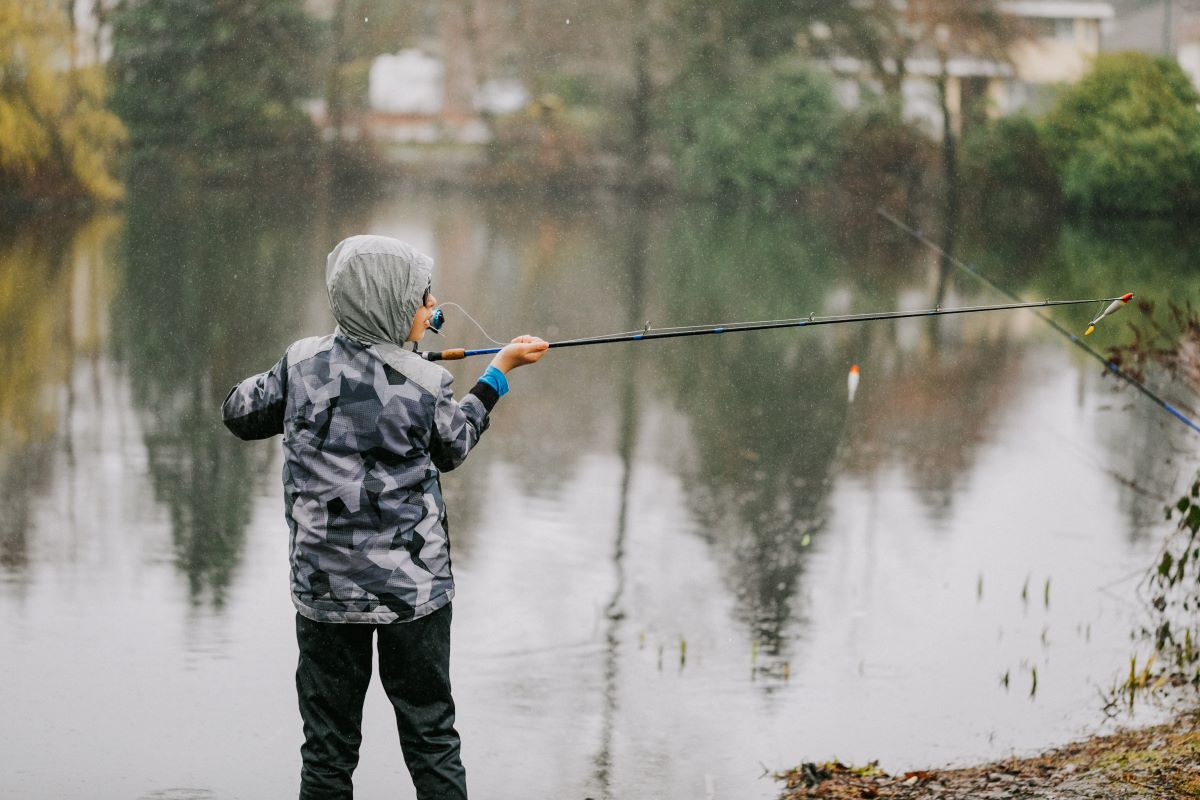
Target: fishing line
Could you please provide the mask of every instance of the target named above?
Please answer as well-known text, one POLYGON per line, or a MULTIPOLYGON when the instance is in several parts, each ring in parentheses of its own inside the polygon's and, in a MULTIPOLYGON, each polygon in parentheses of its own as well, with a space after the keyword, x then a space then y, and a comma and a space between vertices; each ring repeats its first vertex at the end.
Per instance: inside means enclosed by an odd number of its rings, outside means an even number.
MULTIPOLYGON (((440 335, 444 322, 444 312, 439 316, 438 312, 447 307, 454 307, 464 314, 480 331, 486 339, 492 343, 502 346, 509 343, 497 340, 489 335, 480 323, 472 317, 466 309, 456 302, 450 301, 438 305, 430 324, 430 331, 440 335)), ((569 340, 573 342, 584 342, 605 336, 622 335, 633 335, 645 329, 637 329, 616 334, 606 334, 589 337, 579 337, 569 340)), ((647 322, 646 330, 649 328, 649 322, 647 322)))
MULTIPOLYGON (((1133 376, 1121 369, 1116 363, 1093 348, 1076 335, 1045 314, 1037 313, 1037 316, 1084 351, 1102 363, 1110 372, 1129 383, 1141 393, 1197 433, 1200 433, 1200 425, 1133 376)), ((972 267, 946 251, 919 231, 912 228, 890 213, 880 205, 876 210, 879 215, 910 235, 955 266, 968 272, 994 290, 1014 300, 1020 300, 1019 296, 1002 287, 972 267)))
POLYGON ((444 313, 439 317, 436 312, 447 307, 455 307, 467 317, 480 331, 490 342, 503 346, 505 343, 492 338, 479 322, 474 319, 462 306, 452 301, 439 304, 434 313, 434 320, 438 320, 436 326, 431 322, 430 329, 435 333, 440 334, 444 323, 444 313))

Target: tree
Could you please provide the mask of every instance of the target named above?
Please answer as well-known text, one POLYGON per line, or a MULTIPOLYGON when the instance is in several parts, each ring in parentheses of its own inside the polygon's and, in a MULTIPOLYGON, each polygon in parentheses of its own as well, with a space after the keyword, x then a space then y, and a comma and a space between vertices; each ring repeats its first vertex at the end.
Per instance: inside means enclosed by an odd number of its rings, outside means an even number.
POLYGON ((1070 205, 1088 212, 1113 211, 1157 215, 1177 213, 1200 208, 1200 97, 1175 61, 1129 52, 1099 56, 1092 71, 1081 81, 1063 92, 1043 124, 1047 143, 1062 182, 1065 199, 1070 205))
POLYGON ((707 195, 732 197, 755 197, 770 204, 785 194, 812 185, 825 176, 835 160, 838 114, 830 86, 824 76, 798 62, 785 60, 734 84, 695 87, 675 97, 676 115, 687 134, 676 146, 677 161, 684 180, 694 190, 707 195))
POLYGON ((819 56, 849 55, 862 61, 880 85, 888 108, 897 116, 901 114, 902 88, 908 73, 908 60, 914 56, 933 55, 939 59, 943 81, 946 76, 946 62, 953 57, 971 56, 1004 62, 1008 60, 1008 48, 1024 33, 1017 18, 1005 12, 997 0, 911 0, 898 4, 893 0, 865 0, 857 3, 795 3, 812 7, 808 15, 814 32, 805 37, 807 45, 819 56))
POLYGON ((312 124, 298 106, 312 84, 311 53, 316 41, 316 26, 305 14, 300 0, 139 0, 118 11, 114 18, 112 70, 117 82, 113 105, 130 129, 133 165, 164 157, 208 175, 238 176, 269 165, 274 170, 290 156, 294 163, 310 155, 316 139, 312 124))
POLYGON ((715 84, 743 82, 747 74, 781 58, 807 53, 825 60, 846 55, 861 60, 868 75, 879 83, 884 98, 882 111, 899 122, 903 114, 903 90, 911 57, 935 58, 939 68, 933 78, 938 87, 942 116, 942 160, 949 210, 957 207, 957 143, 949 100, 949 64, 952 58, 971 57, 1007 62, 1009 47, 1024 33, 1014 17, 1004 12, 998 0, 867 0, 850 4, 803 0, 765 4, 748 0, 722 0, 716 3, 676 3, 675 17, 693 43, 678 88, 686 92, 705 79, 715 84))
POLYGON ((0 0, 0 196, 25 198, 68 197, 84 196, 108 201, 121 196, 121 186, 113 175, 113 165, 126 131, 118 119, 103 107, 106 88, 103 74, 95 69, 72 69, 64 66, 71 47, 70 26, 60 5, 49 0, 0 0))
POLYGON ((906 26, 921 44, 933 46, 937 54, 939 69, 936 78, 942 122, 942 156, 946 198, 946 214, 951 223, 957 218, 959 188, 957 141, 948 100, 949 62, 952 56, 966 56, 1007 63, 1009 49, 1019 36, 1019 28, 1014 18, 1001 10, 997 0, 910 0, 906 6, 906 26))

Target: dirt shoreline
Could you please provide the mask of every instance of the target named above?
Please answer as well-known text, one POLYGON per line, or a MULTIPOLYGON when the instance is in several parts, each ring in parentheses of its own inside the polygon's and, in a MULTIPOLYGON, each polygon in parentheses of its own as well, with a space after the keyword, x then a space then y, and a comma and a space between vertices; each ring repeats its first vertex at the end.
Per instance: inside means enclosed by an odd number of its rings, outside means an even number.
POLYGON ((919 770, 892 776, 872 767, 853 768, 833 762, 825 764, 805 764, 774 777, 787 784, 779 800, 819 798, 830 800, 951 800, 1086 799, 1093 800, 1176 800, 1180 798, 1200 798, 1200 708, 1179 715, 1170 723, 1086 739, 1027 758, 1015 758, 967 768, 919 770))

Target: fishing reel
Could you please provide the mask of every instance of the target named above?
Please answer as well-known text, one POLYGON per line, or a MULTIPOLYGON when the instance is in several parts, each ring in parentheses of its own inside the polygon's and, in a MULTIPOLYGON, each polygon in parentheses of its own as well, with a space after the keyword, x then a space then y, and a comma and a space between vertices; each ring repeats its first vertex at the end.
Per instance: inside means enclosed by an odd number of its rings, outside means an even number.
POLYGON ((445 322, 445 313, 442 306, 438 305, 433 311, 428 324, 428 328, 433 334, 441 335, 445 322))
MULTIPOLYGON (((436 335, 441 335, 445 322, 445 313, 442 306, 436 306, 433 310, 427 325, 427 330, 436 335)), ((412 351, 419 354, 419 343, 415 340, 412 344, 412 351)))

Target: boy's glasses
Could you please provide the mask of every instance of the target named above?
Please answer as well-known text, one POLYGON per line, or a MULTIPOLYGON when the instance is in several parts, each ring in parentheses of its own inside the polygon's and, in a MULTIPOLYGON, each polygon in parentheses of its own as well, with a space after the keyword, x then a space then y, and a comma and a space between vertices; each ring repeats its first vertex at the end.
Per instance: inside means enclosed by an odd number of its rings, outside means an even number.
POLYGON ((430 330, 436 334, 441 334, 441 330, 445 323, 445 315, 441 306, 437 306, 432 313, 428 325, 430 330))

